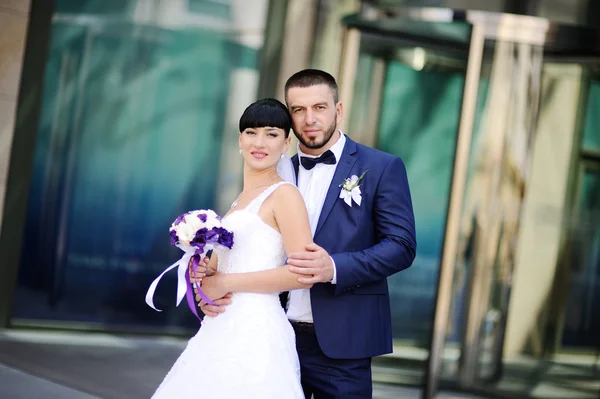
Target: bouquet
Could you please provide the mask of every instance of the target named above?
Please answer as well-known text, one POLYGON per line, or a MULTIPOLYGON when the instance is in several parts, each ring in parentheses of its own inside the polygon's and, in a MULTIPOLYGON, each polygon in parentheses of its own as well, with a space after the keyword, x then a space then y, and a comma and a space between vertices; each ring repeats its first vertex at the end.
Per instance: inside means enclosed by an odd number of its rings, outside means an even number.
MULTIPOLYGON (((186 296, 188 305, 193 313, 199 318, 194 301, 193 289, 191 284, 188 265, 192 259, 192 268, 195 274, 199 263, 206 255, 208 251, 219 247, 231 249, 233 245, 233 233, 222 227, 221 218, 213 210, 194 210, 179 216, 170 227, 170 244, 179 248, 184 252, 182 258, 162 272, 151 284, 146 295, 146 303, 155 310, 161 312, 153 304, 153 295, 160 280, 167 272, 178 267, 178 277, 176 307, 180 304, 184 296, 186 296)), ((214 304, 202 291, 200 287, 196 286, 198 293, 206 303, 214 304)))

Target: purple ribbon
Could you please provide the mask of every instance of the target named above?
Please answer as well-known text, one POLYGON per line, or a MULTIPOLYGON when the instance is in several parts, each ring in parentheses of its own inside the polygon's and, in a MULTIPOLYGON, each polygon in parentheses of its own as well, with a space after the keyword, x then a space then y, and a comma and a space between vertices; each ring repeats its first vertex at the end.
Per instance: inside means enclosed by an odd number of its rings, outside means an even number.
MULTIPOLYGON (((193 289, 189 273, 189 267, 186 271, 185 276, 187 286, 186 293, 186 297, 188 305, 193 314, 200 320, 202 321, 202 318, 200 318, 196 309, 196 306, 193 289)), ((198 293, 202 299, 208 304, 215 306, 217 306, 201 289, 200 284, 196 288, 198 293)), ((192 258, 192 268, 195 276, 197 273, 197 268, 199 264, 200 260, 200 256, 195 254, 192 258)))

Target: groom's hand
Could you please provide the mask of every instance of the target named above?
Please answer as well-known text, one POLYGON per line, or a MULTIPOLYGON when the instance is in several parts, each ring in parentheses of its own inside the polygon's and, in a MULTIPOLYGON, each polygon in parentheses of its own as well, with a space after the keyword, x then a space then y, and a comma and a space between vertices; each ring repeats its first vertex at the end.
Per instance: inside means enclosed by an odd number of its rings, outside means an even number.
POLYGON ((220 313, 224 312, 227 305, 231 304, 231 298, 232 294, 230 293, 219 299, 213 300, 213 301, 217 306, 212 305, 208 304, 202 300, 200 301, 199 306, 201 310, 206 316, 211 317, 216 317, 220 313))
POLYGON ((313 243, 305 246, 306 252, 293 253, 289 255, 288 260, 289 270, 294 273, 304 275, 304 277, 299 277, 298 282, 305 284, 324 283, 332 281, 334 273, 334 266, 331 258, 327 251, 316 244, 313 243))

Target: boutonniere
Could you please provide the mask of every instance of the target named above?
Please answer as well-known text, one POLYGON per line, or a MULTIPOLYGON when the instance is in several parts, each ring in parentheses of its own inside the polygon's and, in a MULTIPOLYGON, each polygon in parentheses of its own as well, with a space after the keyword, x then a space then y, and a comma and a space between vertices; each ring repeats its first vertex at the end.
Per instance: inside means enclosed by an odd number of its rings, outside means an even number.
POLYGON ((344 183, 340 185, 341 189, 340 193, 339 198, 343 199, 348 206, 352 207, 352 199, 359 207, 361 204, 361 200, 362 200, 360 188, 360 183, 364 176, 367 171, 364 171, 360 176, 354 175, 349 178, 345 179, 344 183))

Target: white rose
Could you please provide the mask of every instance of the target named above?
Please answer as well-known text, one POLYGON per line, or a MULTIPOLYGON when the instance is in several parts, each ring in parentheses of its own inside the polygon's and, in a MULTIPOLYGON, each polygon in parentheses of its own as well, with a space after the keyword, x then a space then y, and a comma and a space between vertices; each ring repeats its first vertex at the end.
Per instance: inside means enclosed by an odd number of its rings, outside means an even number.
POLYGON ((198 213, 191 213, 185 217, 185 222, 188 226, 196 231, 200 229, 203 225, 201 221, 198 217, 198 213))
POLYGON ((210 230, 221 225, 221 224, 217 218, 215 217, 209 217, 207 220, 206 224, 206 228, 209 230, 210 230))
POLYGON ((213 210, 209 209, 205 211, 208 217, 212 219, 215 219, 219 216, 213 210))
POLYGON ((189 245, 190 241, 194 238, 197 230, 188 224, 184 222, 185 223, 180 223, 177 227, 177 235, 182 243, 189 245))

